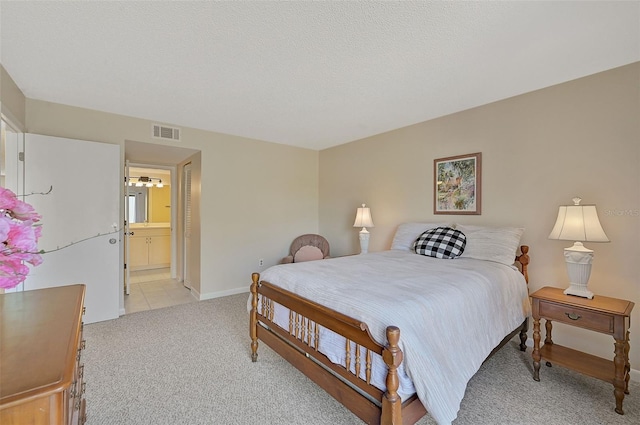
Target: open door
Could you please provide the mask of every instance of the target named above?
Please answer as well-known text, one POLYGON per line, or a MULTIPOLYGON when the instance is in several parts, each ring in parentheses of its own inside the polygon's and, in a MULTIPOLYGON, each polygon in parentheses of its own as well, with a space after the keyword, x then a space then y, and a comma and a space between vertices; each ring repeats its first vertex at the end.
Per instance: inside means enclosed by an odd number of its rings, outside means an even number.
POLYGON ((24 170, 25 182, 24 193, 28 195, 27 200, 42 217, 42 235, 39 241, 39 248, 45 250, 42 264, 32 269, 24 284, 25 290, 61 286, 80 283, 86 285, 85 305, 86 309, 85 321, 90 323, 119 317, 120 285, 120 204, 121 183, 120 170, 120 145, 60 138, 26 133, 24 144, 24 170))
POLYGON ((128 189, 130 180, 129 165, 128 159, 125 163, 125 187, 124 192, 125 200, 124 204, 125 206, 124 235, 123 239, 124 245, 124 269, 123 273, 124 279, 124 291, 126 295, 130 295, 131 288, 130 275, 130 267, 128 266, 130 263, 130 245, 129 236, 131 235, 129 226, 130 222, 131 210, 130 197, 128 189))
POLYGON ((191 205, 191 163, 187 163, 183 169, 183 200, 182 205, 184 210, 183 215, 184 222, 183 225, 183 259, 182 263, 183 267, 183 285, 187 288, 191 289, 190 257, 191 257, 191 227, 192 222, 191 205))

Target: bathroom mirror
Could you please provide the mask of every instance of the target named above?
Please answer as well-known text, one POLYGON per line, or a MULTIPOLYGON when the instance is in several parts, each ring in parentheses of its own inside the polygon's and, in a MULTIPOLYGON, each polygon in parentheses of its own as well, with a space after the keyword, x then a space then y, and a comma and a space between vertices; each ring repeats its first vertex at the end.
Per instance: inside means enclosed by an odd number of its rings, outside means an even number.
POLYGON ((171 203, 170 172, 167 170, 162 170, 135 168, 130 168, 130 180, 131 184, 127 186, 127 203, 129 223, 169 223, 171 220, 171 203))

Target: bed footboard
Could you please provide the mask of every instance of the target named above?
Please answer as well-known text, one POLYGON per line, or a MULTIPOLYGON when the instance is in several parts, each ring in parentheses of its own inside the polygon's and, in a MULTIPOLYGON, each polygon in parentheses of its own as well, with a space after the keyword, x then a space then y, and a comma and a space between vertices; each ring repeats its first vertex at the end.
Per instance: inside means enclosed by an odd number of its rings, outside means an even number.
MULTIPOLYGON (((252 275, 250 320, 251 360, 256 363, 258 356, 258 340, 263 341, 305 374, 364 421, 371 424, 403 424, 403 403, 398 394, 399 382, 397 371, 403 359, 403 353, 399 347, 400 329, 390 325, 386 331, 388 344, 384 347, 372 339, 366 324, 339 313, 261 280, 257 272, 252 275), (327 328, 345 337, 345 365, 339 365, 332 362, 318 350, 320 338, 319 326, 327 328), (388 368, 386 379, 387 390, 383 392, 370 383, 373 353, 381 356, 388 368), (289 330, 283 329, 274 322, 274 302, 290 309, 289 330)), ((416 421, 427 412, 417 398, 413 397, 404 403, 404 408, 409 411, 410 424, 416 421)))

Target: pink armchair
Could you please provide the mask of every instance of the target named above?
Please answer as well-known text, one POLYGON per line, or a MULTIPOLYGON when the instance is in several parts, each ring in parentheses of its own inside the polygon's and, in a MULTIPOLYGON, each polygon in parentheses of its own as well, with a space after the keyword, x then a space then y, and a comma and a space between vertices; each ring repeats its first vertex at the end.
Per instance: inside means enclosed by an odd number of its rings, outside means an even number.
POLYGON ((315 234, 306 234, 298 237, 293 241, 290 247, 290 255, 282 259, 280 263, 282 264, 316 260, 329 258, 330 250, 328 241, 322 236, 315 234))

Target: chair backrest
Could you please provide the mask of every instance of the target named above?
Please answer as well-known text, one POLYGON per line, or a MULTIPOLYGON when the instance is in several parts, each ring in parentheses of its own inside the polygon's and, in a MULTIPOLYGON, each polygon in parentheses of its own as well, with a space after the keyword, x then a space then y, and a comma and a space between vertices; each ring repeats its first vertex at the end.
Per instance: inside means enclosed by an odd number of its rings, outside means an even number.
POLYGON ((295 260, 296 254, 300 249, 306 246, 317 247, 322 253, 322 258, 327 258, 330 254, 330 247, 328 242, 325 238, 320 235, 316 234, 306 234, 298 237, 293 241, 290 247, 290 254, 295 260))

